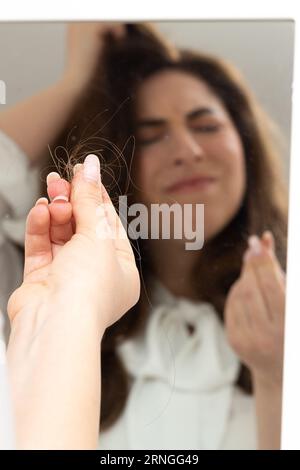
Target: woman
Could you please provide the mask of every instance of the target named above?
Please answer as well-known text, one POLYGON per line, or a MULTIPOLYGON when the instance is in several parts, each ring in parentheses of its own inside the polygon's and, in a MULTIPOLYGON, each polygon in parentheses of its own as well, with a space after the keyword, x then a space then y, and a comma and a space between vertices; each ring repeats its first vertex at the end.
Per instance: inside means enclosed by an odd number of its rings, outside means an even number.
MULTIPOLYGON (((167 448, 279 448, 283 351, 284 299, 284 272, 286 245, 286 213, 285 196, 277 169, 277 157, 266 134, 267 121, 237 74, 222 62, 203 55, 178 51, 166 44, 149 28, 143 25, 115 26, 115 33, 120 37, 105 46, 96 35, 96 25, 86 34, 86 25, 70 30, 70 58, 63 78, 56 86, 2 116, 3 129, 35 160, 66 124, 67 131, 57 140, 71 151, 74 161, 93 150, 102 154, 103 181, 113 198, 120 194, 128 194, 129 202, 190 204, 205 203, 205 243, 201 252, 185 251, 183 240, 143 240, 136 250, 138 264, 145 287, 138 305, 105 332, 102 342, 102 368, 103 372, 100 435, 100 447, 167 448), (17 126, 20 112, 34 113, 35 122, 42 122, 38 135, 29 123, 17 126), (81 37, 88 41, 90 54, 81 54, 79 44, 87 49, 81 37), (247 238, 253 234, 261 236, 250 239, 251 250, 247 251, 247 238), (54 101, 62 95, 64 100, 54 106, 54 101), (134 135, 136 146, 127 145, 134 135)), ((54 144, 56 159, 64 159, 63 150, 54 144)))

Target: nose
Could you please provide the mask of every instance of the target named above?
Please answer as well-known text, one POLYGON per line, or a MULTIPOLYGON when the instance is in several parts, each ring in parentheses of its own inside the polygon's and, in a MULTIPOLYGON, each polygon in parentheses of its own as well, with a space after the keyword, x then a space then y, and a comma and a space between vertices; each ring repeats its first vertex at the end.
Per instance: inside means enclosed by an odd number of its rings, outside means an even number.
POLYGON ((182 165, 190 161, 201 161, 204 156, 204 151, 202 147, 199 143, 194 137, 189 130, 185 129, 186 130, 177 131, 174 137, 174 148, 172 153, 173 161, 174 165, 182 165))

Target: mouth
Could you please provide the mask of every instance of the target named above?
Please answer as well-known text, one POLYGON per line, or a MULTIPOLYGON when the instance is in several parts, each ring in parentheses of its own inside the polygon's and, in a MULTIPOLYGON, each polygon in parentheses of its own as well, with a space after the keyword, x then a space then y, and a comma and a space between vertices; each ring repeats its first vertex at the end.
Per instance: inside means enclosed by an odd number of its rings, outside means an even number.
POLYGON ((202 177, 197 177, 181 180, 167 187, 166 190, 167 193, 183 193, 197 191, 203 191, 209 188, 216 182, 216 178, 212 177, 204 176, 200 176, 202 177))

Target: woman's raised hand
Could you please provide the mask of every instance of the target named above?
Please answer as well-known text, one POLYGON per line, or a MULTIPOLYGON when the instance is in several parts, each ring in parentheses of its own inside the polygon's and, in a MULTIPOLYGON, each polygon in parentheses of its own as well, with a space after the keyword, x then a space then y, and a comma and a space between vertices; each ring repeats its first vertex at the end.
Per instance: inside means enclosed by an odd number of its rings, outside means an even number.
POLYGON ((274 240, 271 232, 265 232, 260 240, 257 236, 252 236, 249 241, 249 247, 244 256, 242 272, 239 278, 230 289, 225 306, 225 324, 229 341, 243 363, 249 367, 255 379, 266 384, 282 385, 283 357, 285 302, 285 275, 274 252, 274 240))
POLYGON ((126 33, 126 29, 125 24, 113 22, 80 22, 78 23, 70 23, 67 27, 67 38, 66 65, 64 75, 73 87, 75 86, 81 90, 87 85, 101 57, 105 36, 109 33, 116 38, 122 38, 126 33))

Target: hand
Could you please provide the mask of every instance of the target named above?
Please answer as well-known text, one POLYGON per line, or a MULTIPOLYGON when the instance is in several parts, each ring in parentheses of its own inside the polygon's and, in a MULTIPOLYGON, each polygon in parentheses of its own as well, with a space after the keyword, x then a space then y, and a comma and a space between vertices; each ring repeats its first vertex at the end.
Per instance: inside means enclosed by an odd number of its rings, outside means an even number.
POLYGON ((82 90, 88 83, 93 74, 101 56, 104 43, 104 37, 109 33, 116 38, 122 38, 126 33, 126 29, 125 24, 112 22, 81 22, 79 23, 69 23, 67 33, 67 58, 66 69, 64 75, 72 86, 76 85, 82 90))
MULTIPOLYGON (((65 305, 93 305, 99 317, 100 327, 104 329, 116 321, 137 302, 139 297, 140 281, 133 253, 125 231, 106 191, 100 180, 99 159, 95 156, 88 156, 83 164, 76 165, 77 170, 71 184, 60 178, 58 174, 50 174, 48 178, 48 194, 52 201, 49 205, 46 198, 41 198, 30 212, 27 219, 25 243, 25 263, 23 284, 11 295, 8 306, 8 313, 13 327, 18 317, 23 317, 23 312, 30 312, 34 319, 37 312, 43 312, 42 305, 53 305, 53 315, 55 315, 55 302, 60 302, 65 305), (101 236, 104 232, 115 227, 119 230, 115 232, 116 240, 101 236), (94 179, 86 176, 86 169, 94 179)), ((29 323, 29 314, 26 313, 26 322, 29 323)))
POLYGON ((225 326, 229 342, 240 358, 250 369, 255 380, 265 384, 277 384, 281 387, 283 366, 284 321, 285 311, 285 275, 281 268, 274 252, 274 240, 271 232, 265 232, 261 240, 256 235, 249 238, 249 247, 244 256, 242 271, 240 277, 231 288, 226 301, 225 310, 225 326))
POLYGON ((140 281, 133 254, 126 233, 100 180, 99 159, 90 154, 83 164, 75 165, 76 172, 70 185, 56 173, 48 175, 48 193, 52 203, 42 197, 30 212, 27 219, 25 238, 25 263, 23 284, 13 293, 9 301, 8 312, 11 322, 11 332, 7 353, 7 359, 12 395, 17 448, 24 449, 96 449, 98 440, 101 398, 101 364, 100 345, 105 328, 118 320, 139 298, 140 281), (108 237, 110 229, 114 237, 108 237))

